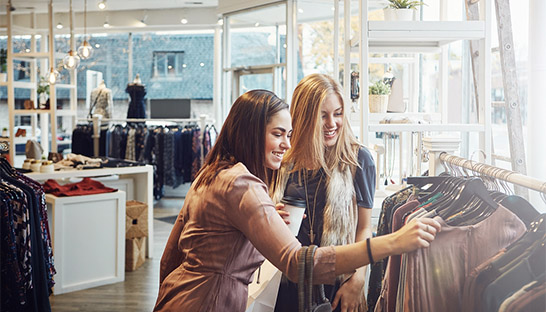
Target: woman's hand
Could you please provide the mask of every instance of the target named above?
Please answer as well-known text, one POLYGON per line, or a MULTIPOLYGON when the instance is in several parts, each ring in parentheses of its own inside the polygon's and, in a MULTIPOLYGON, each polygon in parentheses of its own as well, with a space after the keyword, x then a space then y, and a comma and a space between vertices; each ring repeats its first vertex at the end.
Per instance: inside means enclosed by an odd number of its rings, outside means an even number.
POLYGON ((284 204, 282 203, 278 203, 277 205, 276 203, 275 209, 276 209, 278 213, 286 224, 290 224, 289 218, 290 214, 288 211, 283 210, 284 206, 284 204))
POLYGON ((435 239, 436 234, 441 231, 441 226, 437 221, 430 218, 422 218, 418 219, 414 219, 392 234, 396 248, 395 250, 395 254, 400 254, 410 252, 420 248, 424 248, 429 247, 431 242, 435 239))
MULTIPOLYGON (((282 203, 277 203, 275 207, 278 213, 286 224, 290 224, 289 218, 290 214, 288 211, 283 210, 284 208, 284 204, 282 203)), ((306 214, 304 214, 303 217, 304 220, 306 218, 306 214)))
POLYGON ((346 282, 342 284, 340 288, 336 293, 336 295, 332 302, 332 310, 336 309, 339 304, 340 306, 340 312, 357 312, 363 309, 359 309, 361 301, 361 293, 365 283, 365 279, 360 277, 355 273, 346 282))

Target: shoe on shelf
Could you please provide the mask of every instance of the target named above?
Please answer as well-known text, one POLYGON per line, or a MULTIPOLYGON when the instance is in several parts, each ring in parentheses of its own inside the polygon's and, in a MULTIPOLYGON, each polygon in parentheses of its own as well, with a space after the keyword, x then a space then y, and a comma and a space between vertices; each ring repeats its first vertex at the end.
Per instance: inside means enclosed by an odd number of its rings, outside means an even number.
POLYGON ((21 137, 19 136, 26 137, 26 129, 18 128, 17 133, 16 131, 15 137, 21 137))

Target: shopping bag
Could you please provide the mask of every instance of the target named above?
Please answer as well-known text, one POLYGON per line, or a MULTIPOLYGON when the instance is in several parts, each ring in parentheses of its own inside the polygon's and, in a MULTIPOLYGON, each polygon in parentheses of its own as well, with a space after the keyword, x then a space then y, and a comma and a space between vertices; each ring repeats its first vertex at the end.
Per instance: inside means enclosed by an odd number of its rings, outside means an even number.
POLYGON ((282 272, 272 265, 269 261, 265 260, 260 269, 255 272, 253 281, 248 288, 248 296, 246 312, 270 312, 274 311, 276 301, 279 287, 282 275, 282 272))

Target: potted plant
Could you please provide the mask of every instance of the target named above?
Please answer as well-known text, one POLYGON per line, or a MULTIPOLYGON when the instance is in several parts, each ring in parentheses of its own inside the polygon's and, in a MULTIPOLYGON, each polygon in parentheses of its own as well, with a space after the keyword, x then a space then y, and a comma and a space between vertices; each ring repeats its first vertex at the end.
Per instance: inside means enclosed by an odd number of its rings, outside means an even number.
POLYGON ((44 109, 46 108, 49 95, 50 86, 45 77, 40 77, 40 81, 38 83, 37 90, 39 106, 40 109, 44 109))
POLYGON ((402 21, 413 21, 414 13, 418 6, 425 5, 425 3, 421 1, 409 0, 388 0, 388 6, 383 10, 384 14, 385 20, 390 21, 395 21, 393 20, 402 21))
POLYGON ((4 48, 0 49, 0 82, 4 82, 7 81, 7 49, 2 49, 4 48))
POLYGON ((369 113, 386 113, 389 96, 391 92, 390 86, 382 80, 379 80, 369 86, 369 113))

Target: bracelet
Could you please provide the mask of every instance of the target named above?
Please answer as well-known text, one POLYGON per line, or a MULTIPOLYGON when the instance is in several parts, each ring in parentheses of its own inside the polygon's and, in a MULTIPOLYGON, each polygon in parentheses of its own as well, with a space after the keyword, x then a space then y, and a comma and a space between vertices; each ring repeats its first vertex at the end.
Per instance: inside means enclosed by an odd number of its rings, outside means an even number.
POLYGON ((367 247, 367 251, 371 266, 372 265, 373 265, 375 261, 374 261, 371 250, 370 242, 370 238, 368 237, 366 240, 367 247))

